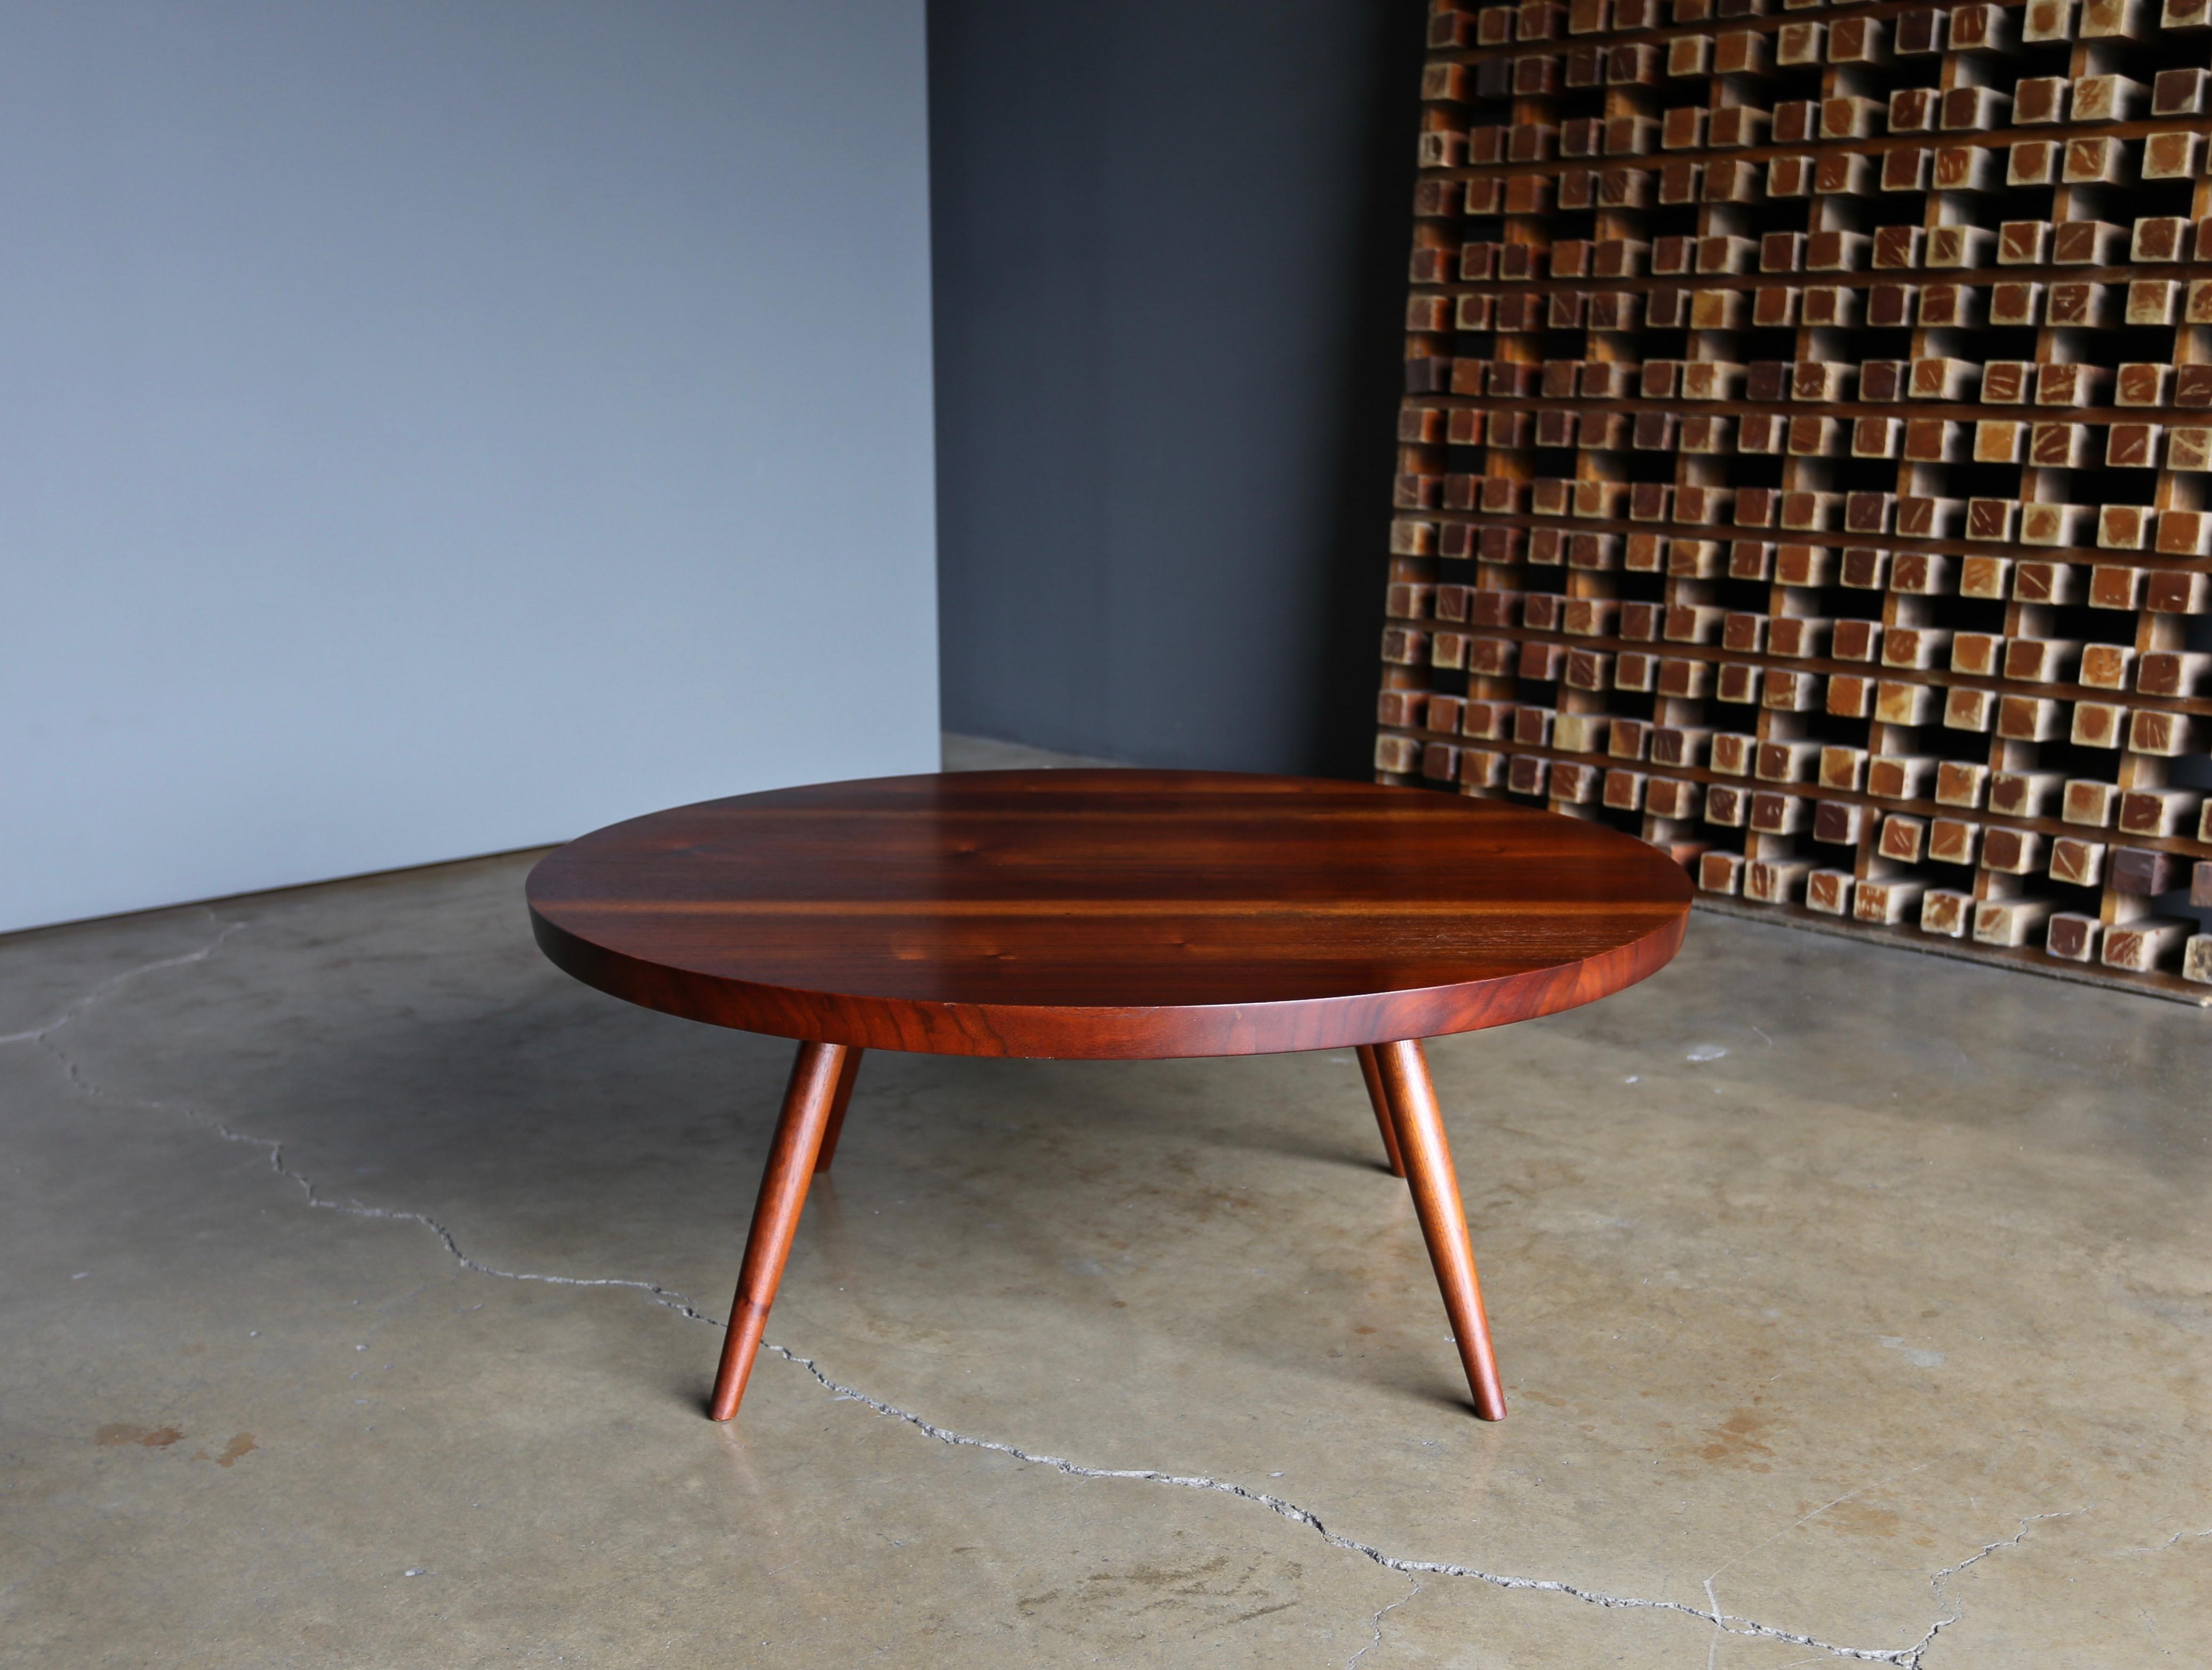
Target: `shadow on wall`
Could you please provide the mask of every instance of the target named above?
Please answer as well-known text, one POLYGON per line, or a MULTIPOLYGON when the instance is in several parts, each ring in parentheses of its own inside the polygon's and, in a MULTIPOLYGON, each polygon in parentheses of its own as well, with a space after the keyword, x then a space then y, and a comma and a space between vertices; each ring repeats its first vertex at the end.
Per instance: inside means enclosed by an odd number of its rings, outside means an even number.
POLYGON ((1424 7, 1409 0, 1219 0, 1203 8, 1138 0, 1107 8, 1033 7, 1008 0, 933 0, 930 27, 942 689, 947 730, 1137 763, 1368 775, 1394 452, 1424 7))

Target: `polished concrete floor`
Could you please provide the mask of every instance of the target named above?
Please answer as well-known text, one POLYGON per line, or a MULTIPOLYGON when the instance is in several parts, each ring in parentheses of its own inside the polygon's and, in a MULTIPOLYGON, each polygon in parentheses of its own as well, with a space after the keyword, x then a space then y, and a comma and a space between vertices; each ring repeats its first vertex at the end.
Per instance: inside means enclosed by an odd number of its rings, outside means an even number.
POLYGON ((2212 1663, 2212 1017, 2171 1005, 1702 915, 1673 969, 1595 1007, 1432 1048, 1515 1412, 1498 1426, 1472 1419, 1404 1188, 1387 1175, 1350 1054, 1107 1066, 870 1057, 833 1178, 816 1188, 741 1423, 719 1428, 700 1414, 788 1047, 639 1011, 568 981, 533 950, 519 902, 526 858, 501 858, 0 939, 0 1664, 13 1666, 1232 1665, 1261 1667, 2122 1667, 2212 1663))

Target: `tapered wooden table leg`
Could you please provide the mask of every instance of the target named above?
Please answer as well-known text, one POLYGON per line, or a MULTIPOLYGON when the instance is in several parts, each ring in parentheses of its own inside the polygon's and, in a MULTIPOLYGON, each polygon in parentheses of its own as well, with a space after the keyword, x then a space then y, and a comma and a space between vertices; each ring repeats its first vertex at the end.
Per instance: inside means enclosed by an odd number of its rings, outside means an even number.
POLYGON ((712 1419, 726 1422, 737 1412, 773 1304, 836 1099, 848 1050, 840 1045, 802 1041, 799 1047, 756 1206, 709 1410, 712 1419))
POLYGON ((812 1169, 817 1176, 830 1170, 865 1050, 857 1047, 847 1047, 817 1157, 812 1169))
POLYGON ((1391 1175, 1402 1178, 1406 1174, 1389 1105, 1382 1083, 1374 1047, 1360 1046, 1358 1049, 1358 1060, 1381 1135, 1391 1175))
POLYGON ((1460 1194, 1441 1115, 1419 1040, 1376 1045, 1374 1055, 1384 1094, 1393 1115, 1411 1191, 1479 1417, 1491 1420, 1504 1419, 1506 1411, 1460 1194))

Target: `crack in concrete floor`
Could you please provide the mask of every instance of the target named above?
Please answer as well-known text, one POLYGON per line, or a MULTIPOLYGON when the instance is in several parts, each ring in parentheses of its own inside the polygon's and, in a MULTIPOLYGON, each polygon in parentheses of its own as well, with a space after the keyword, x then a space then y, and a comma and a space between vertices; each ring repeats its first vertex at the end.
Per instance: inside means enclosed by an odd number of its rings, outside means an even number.
POLYGON ((1355 1670, 1360 1660, 1376 1647, 1382 1643, 1384 1637, 1382 1621, 1389 1613, 1410 1603, 1419 1596, 1423 1587, 1419 1578, 1408 1576, 1412 1588, 1407 1594, 1376 1610, 1370 1618, 1371 1638, 1354 1653, 1347 1661, 1346 1670, 1355 1670))
MULTIPOLYGON (((1901 1649, 1863 1648, 1830 1642, 1721 1610, 1708 1578, 1709 1611, 1676 1601, 1616 1594, 1561 1581, 1492 1572, 1464 1564, 1400 1556, 1329 1529, 1313 1511, 1288 1500, 1224 1479, 1150 1468, 1105 1469, 950 1429, 833 1379, 811 1358, 765 1339, 760 1350, 801 1368, 839 1400, 855 1401, 947 1445, 993 1452, 1079 1478, 1156 1484, 1229 1495, 1310 1530, 1325 1543, 1413 1579, 1414 1591, 1373 1614, 1373 1638, 1349 1661, 1352 1666, 1382 1641, 1382 1618, 1419 1596, 1423 1576, 1466 1578, 1505 1590, 1557 1594, 1599 1607, 1674 1612, 1713 1624, 1717 1633, 1797 1645, 1837 1658, 1922 1670, 1924 1656, 1942 1631, 1963 1618, 1963 1609, 1935 1622, 1917 1643, 1901 1649)), ((722 1328, 727 1322, 699 1310, 685 1297, 654 1282, 636 1278, 574 1277, 500 1269, 468 1257, 449 1227, 424 1212, 325 1199, 312 1178, 285 1163, 282 1142, 240 1132, 197 1104, 119 1095, 97 1085, 53 1037, 71 1022, 140 976, 206 962, 233 936, 252 926, 246 920, 226 921, 210 911, 221 930, 201 949, 131 968, 99 982, 41 1027, 0 1036, 0 1044, 33 1042, 56 1058, 71 1087, 88 1100, 176 1114, 229 1142, 265 1149, 272 1171, 301 1188, 306 1205, 350 1216, 420 1224, 435 1235, 452 1258, 473 1272, 498 1278, 574 1287, 631 1289, 692 1321, 722 1328)), ((2075 1516, 2091 1509, 2087 1506, 2022 1516, 2018 1532, 1931 1576, 1930 1585, 1939 1602, 1948 1579, 2002 1549, 2019 1546, 2038 1521, 2075 1516)), ((2211 1533, 2177 1532, 2166 1546, 2211 1533)))
MULTIPOLYGON (((1944 1584, 1953 1576, 2002 1548, 2019 1546, 2033 1524, 2044 1521, 2072 1517, 2090 1511, 2088 1504, 2082 1508, 2037 1514, 2021 1517, 2019 1531, 2011 1538, 1993 1541, 1969 1558, 1938 1572, 1930 1579, 1931 1589, 1940 1601, 1944 1584)), ((1963 1608, 1932 1625, 1915 1651, 1914 1666, 1942 1630, 1960 1621, 1963 1615, 1963 1608)))

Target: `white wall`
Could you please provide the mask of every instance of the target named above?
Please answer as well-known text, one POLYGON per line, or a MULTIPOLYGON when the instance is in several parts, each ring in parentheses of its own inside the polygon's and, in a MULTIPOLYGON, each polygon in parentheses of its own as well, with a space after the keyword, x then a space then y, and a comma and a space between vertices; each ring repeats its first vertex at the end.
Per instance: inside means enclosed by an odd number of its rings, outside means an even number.
POLYGON ((923 0, 72 0, 0 12, 0 929, 550 842, 655 806, 787 782, 935 767, 937 738, 923 0))

